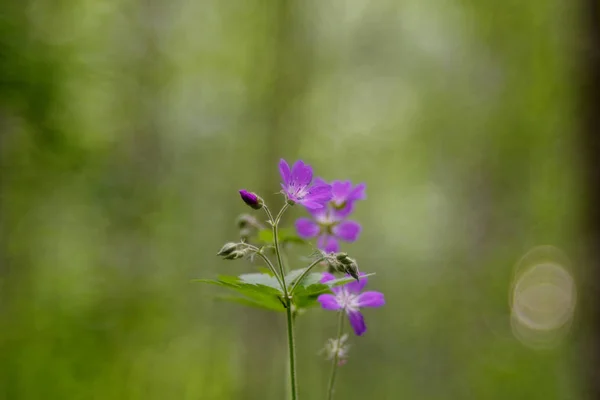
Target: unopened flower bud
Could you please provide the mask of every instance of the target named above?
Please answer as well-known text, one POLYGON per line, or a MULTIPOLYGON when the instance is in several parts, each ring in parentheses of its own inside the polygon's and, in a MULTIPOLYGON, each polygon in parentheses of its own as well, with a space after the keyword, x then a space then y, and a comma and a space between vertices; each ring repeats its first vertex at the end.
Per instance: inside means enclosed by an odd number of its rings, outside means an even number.
POLYGON ((238 243, 228 242, 230 243, 226 243, 217 254, 219 256, 227 256, 237 249, 238 245, 238 243))
POLYGON ((348 256, 347 253, 336 253, 335 258, 338 264, 334 266, 341 272, 348 274, 354 278, 354 279, 358 280, 359 273, 358 266, 356 260, 348 256))
POLYGON ((239 191, 239 192, 242 199, 247 205, 256 210, 257 210, 261 209, 264 205, 264 203, 263 199, 254 193, 243 189, 239 191))
POLYGON ((236 250, 225 256, 224 255, 224 259, 231 260, 239 259, 240 258, 244 257, 246 253, 244 251, 236 250))
POLYGON ((356 262, 350 262, 352 263, 345 264, 345 272, 351 276, 358 281, 359 279, 359 273, 358 266, 356 262))
POLYGON ((340 261, 342 261, 348 258, 348 254, 343 252, 338 252, 340 253, 336 253, 336 259, 340 261))

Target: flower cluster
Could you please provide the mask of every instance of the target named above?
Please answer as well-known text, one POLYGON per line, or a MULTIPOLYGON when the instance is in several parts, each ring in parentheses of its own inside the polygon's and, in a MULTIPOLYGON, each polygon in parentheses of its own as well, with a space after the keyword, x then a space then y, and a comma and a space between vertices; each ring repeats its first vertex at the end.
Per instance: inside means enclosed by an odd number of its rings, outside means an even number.
POLYGON ((259 258, 267 271, 230 276, 222 275, 215 279, 198 279, 199 282, 221 286, 236 294, 226 297, 233 302, 274 311, 285 311, 288 335, 290 399, 298 400, 298 385, 296 375, 294 321, 306 308, 320 304, 323 309, 336 311, 338 315, 338 328, 336 337, 329 340, 323 350, 333 366, 326 397, 331 399, 334 391, 336 369, 347 361, 349 347, 347 343, 348 335, 343 333, 346 315, 355 334, 361 337, 367 330, 361 309, 367 307, 379 307, 385 304, 384 296, 381 292, 363 291, 367 281, 367 275, 359 271, 358 262, 340 249, 340 242, 355 242, 361 233, 361 225, 349 218, 357 202, 366 198, 364 184, 353 185, 350 181, 333 181, 329 183, 319 178, 313 179, 313 169, 300 159, 291 166, 282 158, 279 163, 279 170, 282 179, 281 192, 286 199, 278 213, 274 213, 259 195, 245 189, 238 190, 242 201, 253 210, 262 210, 268 219, 265 225, 252 215, 244 214, 237 219, 240 241, 225 243, 217 254, 225 260, 249 259, 251 263, 259 258), (297 234, 304 239, 316 238, 318 249, 314 260, 306 267, 291 270, 284 252, 287 243, 302 242, 297 236, 279 229, 284 212, 296 204, 304 206, 312 218, 300 218, 295 223, 297 234), (330 272, 316 273, 312 269, 326 267, 330 272), (336 280, 334 273, 345 276, 336 280))
MULTIPOLYGON (((358 239, 361 231, 361 226, 358 222, 346 219, 354 211, 355 202, 366 198, 365 190, 366 184, 359 184, 354 187, 350 181, 333 181, 330 186, 331 188, 331 196, 325 207, 317 209, 309 209, 312 218, 301 218, 296 221, 296 229, 299 236, 305 239, 318 238, 317 243, 318 248, 326 252, 337 252, 341 249, 339 241, 352 242, 358 239)), ((315 179, 317 185, 327 185, 327 183, 321 179, 315 179)))
MULTIPOLYGON (((323 253, 325 264, 329 266, 331 272, 337 272, 353 277, 356 281, 332 289, 333 294, 322 294, 317 298, 323 309, 345 312, 356 335, 361 336, 366 332, 366 326, 360 308, 367 307, 379 307, 385 304, 384 295, 379 292, 369 291, 361 293, 367 283, 367 279, 364 273, 359 273, 356 261, 345 253, 340 253, 340 241, 353 242, 357 240, 361 232, 361 224, 348 218, 354 210, 356 202, 366 198, 366 186, 363 182, 354 186, 351 181, 334 180, 330 184, 320 178, 313 179, 313 168, 301 160, 296 161, 291 168, 285 160, 281 159, 279 163, 279 170, 282 180, 282 192, 285 196, 287 204, 292 205, 299 204, 304 206, 310 214, 312 218, 299 218, 295 223, 297 234, 304 239, 317 238, 317 246, 323 253)), ((229 243, 218 254, 227 259, 235 259, 245 256, 249 249, 243 244, 229 243)), ((265 206, 262 198, 255 193, 240 189, 240 196, 247 205, 258 210, 265 206)), ((330 273, 324 273, 321 282, 325 283, 336 278, 330 273)))
MULTIPOLYGON (((296 221, 295 225, 299 236, 305 239, 317 238, 317 247, 326 253, 336 253, 329 257, 339 267, 332 270, 342 271, 358 280, 340 287, 332 288, 334 294, 322 294, 318 299, 324 309, 346 312, 352 327, 356 335, 361 336, 367 331, 363 316, 359 310, 363 307, 379 307, 385 304, 384 295, 379 292, 368 292, 360 293, 368 282, 363 273, 358 273, 356 262, 344 253, 340 253, 340 241, 353 242, 357 240, 361 231, 361 226, 358 222, 348 219, 354 210, 355 203, 366 198, 366 187, 364 183, 353 185, 351 181, 343 181, 335 180, 330 184, 319 178, 315 179, 314 186, 319 188, 318 201, 312 199, 307 202, 312 206, 306 206, 306 196, 316 191, 308 188, 312 180, 312 168, 300 161, 296 162, 290 174, 288 164, 282 159, 280 166, 284 190, 288 197, 295 196, 294 201, 305 205, 312 218, 301 218, 296 221), (319 203, 320 207, 314 207, 312 203, 319 203), (305 197, 298 196, 305 193, 305 197)), ((321 282, 327 282, 336 278, 330 273, 325 273, 321 282)))

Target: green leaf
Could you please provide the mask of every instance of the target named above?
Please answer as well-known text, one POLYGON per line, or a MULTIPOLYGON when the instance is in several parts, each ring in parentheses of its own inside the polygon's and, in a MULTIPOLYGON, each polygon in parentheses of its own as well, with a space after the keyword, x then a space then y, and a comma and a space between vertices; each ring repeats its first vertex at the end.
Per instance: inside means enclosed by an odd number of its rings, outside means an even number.
MULTIPOLYGON (((299 278, 299 276, 307 269, 305 268, 301 268, 303 269, 298 269, 290 271, 285 277, 286 286, 287 285, 289 285, 299 278)), ((305 281, 305 279, 302 280, 305 281)))
POLYGON ((203 279, 194 279, 196 280, 192 280, 192 282, 206 283, 220 286, 239 287, 239 286, 233 283, 221 280, 203 279))
POLYGON ((310 273, 301 281, 299 285, 306 287, 309 286, 316 284, 320 282, 323 276, 323 273, 317 272, 313 273, 310 273))
POLYGON ((280 285, 277 279, 273 276, 268 274, 258 273, 251 273, 249 274, 243 274, 239 276, 240 281, 248 284, 257 285, 261 285, 269 287, 276 290, 280 293, 284 293, 281 290, 280 285))
MULTIPOLYGON (((243 303, 247 305, 251 302, 253 306, 273 310, 283 310, 282 293, 278 286, 278 283, 276 278, 267 274, 246 274, 239 277, 233 276, 219 276, 217 280, 207 279, 199 279, 194 281, 225 287, 233 291, 242 296, 243 300, 236 301, 239 303, 243 303)), ((237 298, 240 296, 228 296, 237 298)))
POLYGON ((219 300, 236 303, 256 308, 264 309, 272 311, 276 311, 280 312, 285 310, 281 302, 277 301, 276 303, 271 301, 268 299, 262 299, 266 301, 262 301, 258 299, 254 299, 232 295, 228 296, 223 295, 215 297, 219 300))

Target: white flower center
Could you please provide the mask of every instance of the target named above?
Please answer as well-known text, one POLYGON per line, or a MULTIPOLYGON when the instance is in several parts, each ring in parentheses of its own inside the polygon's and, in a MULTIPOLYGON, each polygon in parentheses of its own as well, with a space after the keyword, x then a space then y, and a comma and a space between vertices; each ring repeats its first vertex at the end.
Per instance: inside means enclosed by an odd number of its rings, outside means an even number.
POLYGON ((359 310, 358 299, 358 294, 352 293, 348 291, 344 288, 342 288, 336 297, 338 302, 346 312, 355 312, 359 310))
POLYGON ((291 194, 298 199, 302 199, 303 198, 308 194, 308 187, 304 185, 296 186, 296 182, 292 182, 288 187, 289 193, 291 194))

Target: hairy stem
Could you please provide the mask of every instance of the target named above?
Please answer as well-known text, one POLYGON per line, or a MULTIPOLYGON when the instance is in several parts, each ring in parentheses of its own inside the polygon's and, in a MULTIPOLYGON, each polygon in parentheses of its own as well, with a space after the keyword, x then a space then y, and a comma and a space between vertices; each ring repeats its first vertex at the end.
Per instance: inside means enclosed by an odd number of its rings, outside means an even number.
POLYGON ((289 365, 291 396, 291 400, 298 400, 298 392, 296 376, 295 352, 294 319, 292 307, 292 297, 290 292, 288 292, 285 280, 285 276, 279 244, 278 230, 278 226, 282 216, 289 206, 290 205, 286 202, 274 220, 269 210, 265 206, 265 210, 271 221, 273 232, 273 238, 276 256, 281 276, 281 282, 280 280, 285 297, 287 329, 289 356, 289 365))
POLYGON ((338 322, 337 343, 336 341, 338 347, 335 352, 332 362, 332 369, 329 381, 327 392, 327 399, 332 400, 333 398, 334 388, 337 372, 339 361, 339 348, 343 330, 344 312, 340 310, 339 315, 338 322))
POLYGON ((279 245, 278 230, 278 226, 282 216, 289 206, 290 205, 286 202, 282 208, 273 222, 272 227, 273 231, 273 235, 275 250, 280 271, 283 283, 283 289, 284 293, 288 294, 286 287, 284 267, 282 261, 280 249, 279 245))

